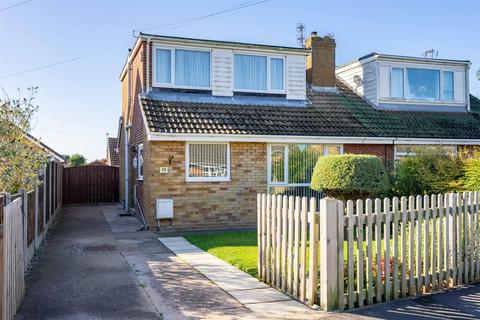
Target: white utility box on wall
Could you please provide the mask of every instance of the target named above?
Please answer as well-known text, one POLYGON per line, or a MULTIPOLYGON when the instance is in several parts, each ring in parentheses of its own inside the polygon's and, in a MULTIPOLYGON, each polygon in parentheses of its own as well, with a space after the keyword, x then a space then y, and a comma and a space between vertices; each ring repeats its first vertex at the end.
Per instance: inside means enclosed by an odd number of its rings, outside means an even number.
POLYGON ((156 201, 156 218, 157 220, 162 219, 173 219, 173 199, 166 199, 158 198, 156 201))

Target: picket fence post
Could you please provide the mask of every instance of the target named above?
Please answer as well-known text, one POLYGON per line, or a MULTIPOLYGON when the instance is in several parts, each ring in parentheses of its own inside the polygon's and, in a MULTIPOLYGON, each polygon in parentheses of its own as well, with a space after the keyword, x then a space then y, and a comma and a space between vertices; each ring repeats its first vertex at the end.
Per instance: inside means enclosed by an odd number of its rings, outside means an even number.
POLYGON ((320 263, 322 272, 320 274, 320 306, 322 310, 329 311, 335 310, 339 307, 338 280, 338 273, 337 226, 338 216, 344 214, 338 210, 338 200, 330 198, 323 198, 320 202, 320 263))

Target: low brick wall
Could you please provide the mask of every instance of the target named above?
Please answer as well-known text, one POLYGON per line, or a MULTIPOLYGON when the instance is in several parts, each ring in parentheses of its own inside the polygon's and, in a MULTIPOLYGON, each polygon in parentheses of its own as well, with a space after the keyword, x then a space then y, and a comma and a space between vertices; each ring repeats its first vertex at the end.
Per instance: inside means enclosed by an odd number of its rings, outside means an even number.
POLYGON ((157 198, 174 198, 174 217, 171 227, 167 221, 162 221, 162 229, 228 228, 230 227, 255 226, 256 220, 256 193, 267 191, 267 150, 266 143, 231 143, 231 182, 185 182, 185 142, 154 141, 145 143, 144 148, 145 165, 144 169, 143 196, 146 216, 152 226, 156 225, 155 214, 155 203, 157 198), (168 167, 170 171, 166 174, 160 174, 159 167, 168 167))

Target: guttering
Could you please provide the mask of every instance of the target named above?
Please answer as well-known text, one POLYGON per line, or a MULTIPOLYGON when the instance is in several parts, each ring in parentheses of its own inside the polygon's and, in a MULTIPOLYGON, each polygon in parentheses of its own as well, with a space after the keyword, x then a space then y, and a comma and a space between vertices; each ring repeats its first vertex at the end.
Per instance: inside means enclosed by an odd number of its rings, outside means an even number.
POLYGON ((177 134, 163 133, 147 132, 147 141, 201 141, 222 142, 226 141, 235 142, 258 142, 281 143, 312 143, 335 144, 406 144, 428 145, 430 144, 453 145, 480 145, 480 139, 437 139, 415 138, 374 137, 346 137, 324 136, 277 136, 267 135, 217 134, 177 134))
POLYGON ((146 43, 146 91, 147 93, 150 92, 150 55, 151 39, 152 38, 148 37, 146 43))

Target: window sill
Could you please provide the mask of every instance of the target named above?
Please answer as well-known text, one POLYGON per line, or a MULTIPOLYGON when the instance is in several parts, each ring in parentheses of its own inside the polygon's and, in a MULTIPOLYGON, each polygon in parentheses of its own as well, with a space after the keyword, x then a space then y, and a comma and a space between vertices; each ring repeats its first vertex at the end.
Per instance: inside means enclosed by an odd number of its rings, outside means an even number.
POLYGON ((191 178, 187 177, 185 181, 189 183, 202 182, 229 182, 232 180, 228 177, 224 178, 191 178))
POLYGON ((145 179, 142 177, 137 177, 136 181, 137 180, 138 181, 142 181, 145 179))

